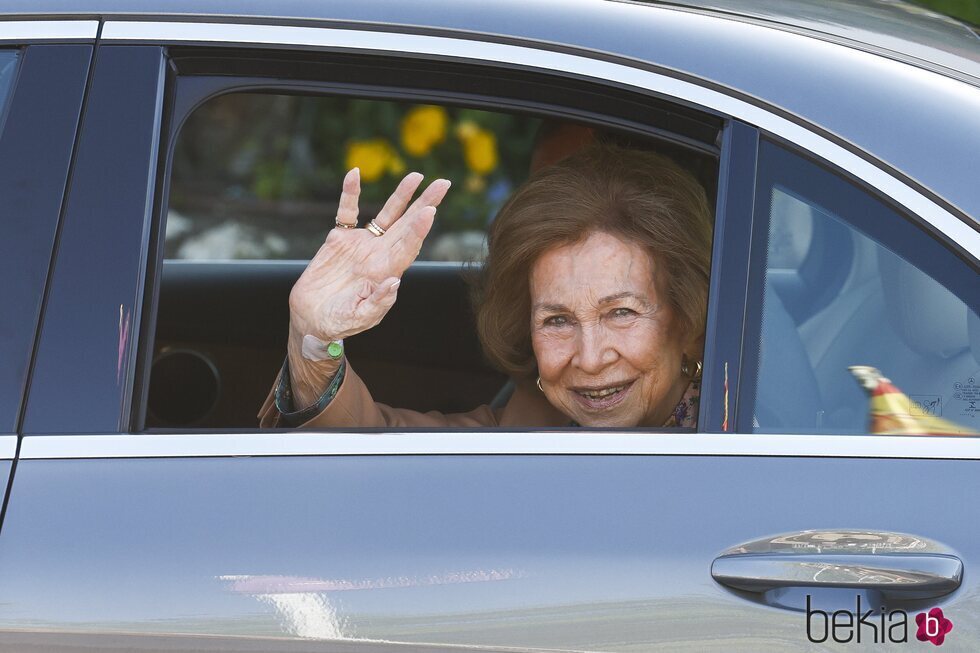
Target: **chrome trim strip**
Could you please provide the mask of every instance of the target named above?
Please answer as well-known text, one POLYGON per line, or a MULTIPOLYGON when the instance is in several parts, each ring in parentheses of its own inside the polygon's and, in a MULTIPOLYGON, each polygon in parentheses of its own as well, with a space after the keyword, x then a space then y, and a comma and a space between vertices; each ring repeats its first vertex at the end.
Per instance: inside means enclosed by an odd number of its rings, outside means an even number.
POLYGON ((99 25, 98 21, 74 20, 53 20, 49 21, 27 20, 0 20, 0 42, 11 41, 18 42, 54 41, 77 40, 96 40, 99 25))
MULTIPOLYGON (((189 267, 209 265, 219 266, 228 265, 274 267, 295 268, 301 271, 309 264, 309 259, 180 259, 169 259, 164 260, 165 266, 189 267)), ((410 265, 414 269, 460 269, 472 267, 480 268, 482 262, 457 261, 442 261, 416 260, 410 265)))
POLYGON ((16 456, 18 436, 16 435, 0 435, 0 460, 13 460, 16 456))
POLYGON ((656 455, 903 458, 980 460, 980 437, 728 434, 587 432, 564 431, 560 432, 318 433, 314 432, 90 435, 24 436, 19 459, 58 459, 265 456, 429 455, 656 455))
MULTIPOLYGON (((109 41, 223 43, 303 46, 330 49, 407 52, 415 54, 511 64, 548 71, 561 70, 605 81, 613 81, 653 91, 669 97, 679 98, 739 119, 786 139, 864 180, 945 234, 976 259, 980 259, 980 234, 948 211, 900 180, 837 144, 793 122, 740 99, 689 82, 620 64, 596 60, 583 56, 541 50, 530 47, 444 37, 329 28, 243 24, 110 21, 103 26, 102 39, 109 41)), ((852 50, 855 57, 874 57, 878 67, 902 66, 902 74, 926 76, 932 85, 941 85, 954 94, 976 94, 978 90, 965 83, 900 62, 859 50, 852 50)), ((768 30, 761 26, 740 23, 742 29, 768 30)), ((808 36, 785 32, 801 39, 815 40, 808 36)))

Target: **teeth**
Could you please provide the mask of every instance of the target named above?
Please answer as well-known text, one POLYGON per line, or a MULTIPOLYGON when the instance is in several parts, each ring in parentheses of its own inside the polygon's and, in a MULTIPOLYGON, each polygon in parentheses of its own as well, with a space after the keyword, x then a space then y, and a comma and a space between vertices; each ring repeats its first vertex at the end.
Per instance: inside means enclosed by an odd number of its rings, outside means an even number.
POLYGON ((624 389, 625 385, 613 388, 609 388, 596 391, 590 391, 580 392, 581 395, 591 399, 599 399, 616 393, 624 389))

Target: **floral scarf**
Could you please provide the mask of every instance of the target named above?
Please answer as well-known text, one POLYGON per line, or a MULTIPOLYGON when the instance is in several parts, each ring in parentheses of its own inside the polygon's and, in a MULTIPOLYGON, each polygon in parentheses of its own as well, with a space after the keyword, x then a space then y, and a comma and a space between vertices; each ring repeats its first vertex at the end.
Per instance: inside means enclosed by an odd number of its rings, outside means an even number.
POLYGON ((672 414, 663 425, 664 428, 696 428, 698 415, 700 392, 700 379, 691 382, 672 414))

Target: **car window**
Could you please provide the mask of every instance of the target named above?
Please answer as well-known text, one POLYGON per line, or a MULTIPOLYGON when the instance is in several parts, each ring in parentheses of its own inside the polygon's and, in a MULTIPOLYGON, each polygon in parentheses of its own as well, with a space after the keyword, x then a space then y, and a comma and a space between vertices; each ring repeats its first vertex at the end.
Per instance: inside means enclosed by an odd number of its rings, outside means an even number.
POLYGON ((778 188, 774 188, 772 198, 772 218, 769 228, 769 240, 767 256, 767 269, 773 271, 784 270, 798 274, 812 243, 814 225, 813 208, 810 204, 778 188))
POLYGON ((166 258, 189 260, 241 259, 264 260, 308 260, 316 252, 335 215, 341 183, 348 168, 360 167, 362 184, 361 211, 364 216, 374 216, 398 181, 409 171, 418 171, 430 178, 444 176, 457 182, 418 260, 441 261, 480 261, 484 255, 486 226, 517 184, 527 176, 531 148, 540 120, 516 115, 432 105, 347 98, 245 93, 220 96, 196 110, 183 127, 174 158, 165 249, 166 258))
MULTIPOLYGON (((20 370, 15 370, 16 365, 5 363, 5 370, 0 373, 0 432, 6 432, 11 426, 16 424, 16 414, 23 390, 23 378, 20 370)), ((6 109, 12 86, 18 57, 16 50, 0 50, 0 135, 2 135, 5 123, 6 109)), ((8 233, 14 228, 0 215, 0 239, 14 239, 21 234, 8 233)), ((16 350, 20 343, 7 345, 15 350, 10 352, 5 346, 0 346, 0 354, 19 355, 23 353, 16 350)), ((21 328, 23 320, 18 320, 8 325, 16 331, 21 328)), ((0 332, 4 332, 7 325, 0 319, 0 332)), ((7 293, 0 293, 0 297, 5 297, 7 293)), ((9 337, 5 332, 4 339, 9 337)))
MULTIPOLYGON (((173 146, 144 426, 148 428, 256 428, 258 412, 283 364, 289 323, 288 298, 292 286, 334 225, 343 178, 348 168, 360 167, 362 184, 359 219, 362 225, 375 216, 401 177, 417 169, 429 179, 445 176, 454 182, 416 263, 406 272, 395 305, 378 326, 344 340, 345 356, 379 403, 416 410, 458 413, 505 403, 513 391, 512 381, 489 363, 478 339, 472 299, 473 282, 486 252, 485 231, 517 187, 550 156, 565 155, 569 137, 595 139, 621 146, 655 151, 676 161, 705 187, 709 205, 714 201, 718 158, 669 141, 619 129, 594 127, 539 115, 441 104, 323 95, 248 92, 219 95, 196 108, 178 130, 173 146)), ((701 369, 690 361, 691 375, 701 369)))
POLYGON ((12 86, 17 59, 18 51, 14 50, 0 50, 0 131, 2 131, 3 121, 5 110, 12 86))
POLYGON ((756 219, 767 226, 757 242, 762 273, 758 374, 753 413, 754 430, 768 432, 841 433, 974 433, 980 430, 980 363, 975 331, 971 347, 971 323, 977 324, 976 271, 885 204, 828 171, 768 142, 761 146, 756 219))

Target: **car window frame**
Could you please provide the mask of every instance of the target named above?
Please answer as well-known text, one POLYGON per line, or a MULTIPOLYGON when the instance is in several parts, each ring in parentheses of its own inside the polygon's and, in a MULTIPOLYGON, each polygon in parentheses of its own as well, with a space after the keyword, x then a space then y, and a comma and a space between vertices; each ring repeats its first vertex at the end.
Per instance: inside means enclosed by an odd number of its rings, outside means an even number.
POLYGON ((133 362, 133 334, 138 332, 149 217, 151 212, 162 106, 165 59, 162 46, 97 46, 94 50, 61 219, 56 256, 48 276, 44 310, 22 422, 23 435, 59 433, 72 434, 124 432, 130 409, 133 362))
POLYGON ((0 272, 6 278, 18 278, 20 282, 6 286, 0 294, 5 310, 0 319, 0 331, 5 333, 0 349, 6 378, 0 382, 0 433, 16 433, 21 429, 40 323, 44 312, 47 283, 57 246, 79 119, 82 111, 93 47, 83 43, 38 43, 18 47, 5 105, 0 107, 0 194, 6 205, 16 208, 0 226, 0 272), (25 176, 23 162, 31 160, 30 175, 25 176), (39 111, 38 104, 47 105, 45 110, 39 111))

